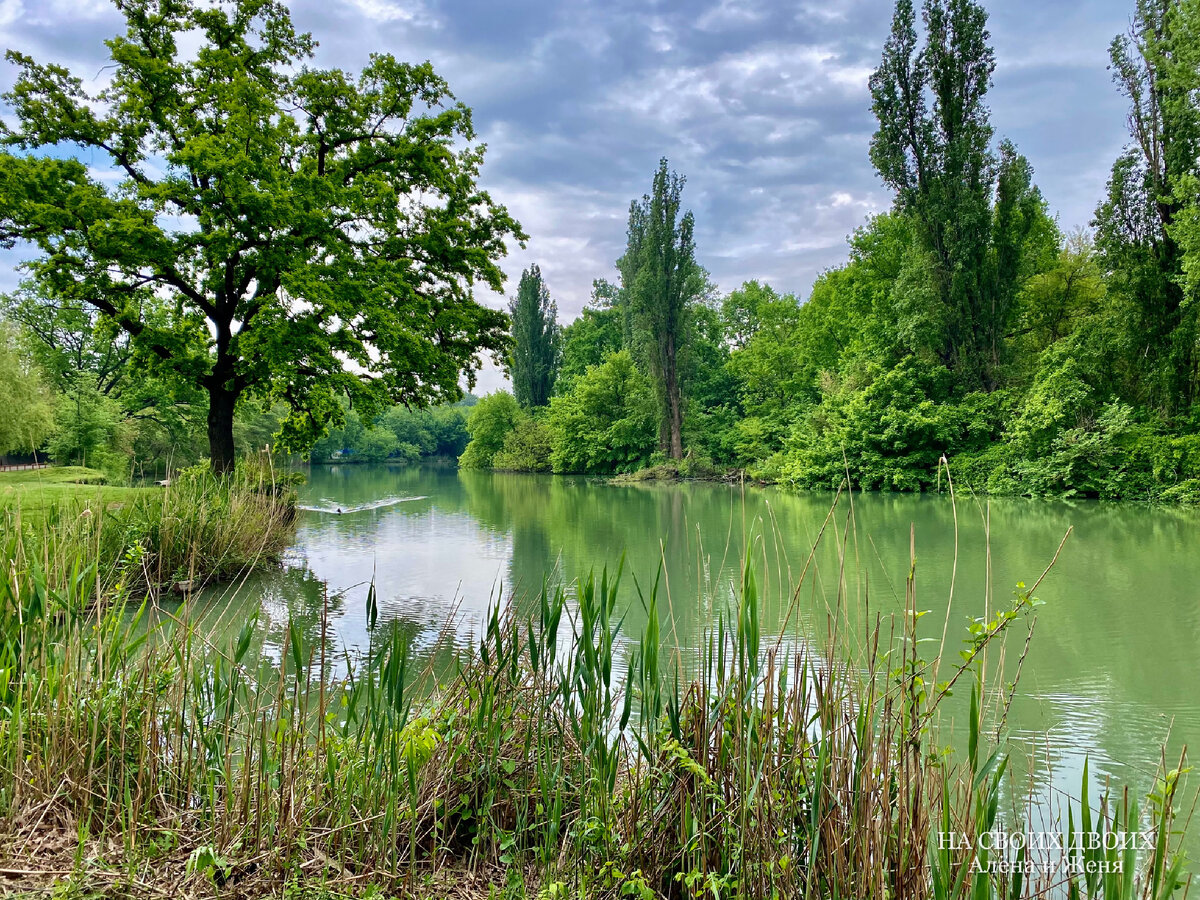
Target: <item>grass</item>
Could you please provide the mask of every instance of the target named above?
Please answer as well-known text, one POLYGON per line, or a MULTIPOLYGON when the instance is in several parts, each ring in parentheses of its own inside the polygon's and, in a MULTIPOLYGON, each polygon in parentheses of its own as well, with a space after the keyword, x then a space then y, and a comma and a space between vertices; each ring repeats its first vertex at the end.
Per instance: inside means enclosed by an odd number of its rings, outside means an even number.
POLYGON ((126 487, 108 485, 106 473, 80 466, 53 466, 40 469, 0 472, 0 509, 20 507, 27 519, 43 518, 53 509, 66 503, 88 505, 96 508, 115 509, 153 496, 161 491, 155 488, 126 487))
POLYGON ((6 487, 14 492, 0 507, 7 559, 48 584, 67 577, 90 579, 94 603, 115 591, 142 589, 154 593, 170 587, 193 589, 210 582, 231 580, 261 566, 272 565, 290 542, 295 514, 295 496, 286 476, 279 476, 266 464, 246 463, 229 479, 215 479, 202 467, 183 473, 164 488, 114 488, 94 485, 98 473, 77 467, 4 474, 9 476, 47 474, 43 483, 22 482, 12 477, 6 487), (80 571, 68 573, 64 569, 68 560, 80 571))
MULTIPOLYGON (((10 516, 0 534, 7 554, 0 589, 0 869, 18 874, 21 889, 47 892, 64 876, 69 890, 115 896, 464 896, 565 898, 1013 898, 1058 895, 1109 900, 1171 897, 1185 881, 1178 853, 1182 766, 1164 766, 1158 789, 1143 809, 1117 788, 1089 803, 1087 778, 1063 831, 1088 838, 1035 878, 978 870, 977 837, 999 825, 1009 785, 1004 755, 992 737, 1012 692, 993 671, 1006 634, 1034 614, 1036 586, 970 630, 961 658, 925 660, 916 637, 915 561, 910 564, 905 611, 872 627, 859 657, 799 641, 768 640, 759 631, 756 574, 746 566, 733 605, 699 643, 695 665, 684 670, 661 653, 659 585, 642 594, 646 625, 623 645, 617 574, 581 575, 572 594, 543 590, 526 616, 495 608, 478 642, 447 671, 418 666, 401 631, 376 625, 374 588, 368 596, 371 648, 356 658, 331 643, 325 617, 312 632, 290 621, 277 658, 253 656, 254 622, 216 644, 184 618, 147 620, 149 605, 125 577, 98 587, 86 548, 58 544, 53 557, 31 557, 10 516), (952 689, 970 697, 968 746, 948 747, 939 727, 939 706, 952 689), (1142 853, 1105 853, 1103 836, 1124 830, 1146 835, 1142 853), (1109 856, 1124 869, 1111 877, 1071 873, 1071 863, 1102 862, 1109 856), (967 836, 966 847, 938 843, 949 831, 967 836)), ((845 626, 834 612, 827 622, 832 633, 845 626)))

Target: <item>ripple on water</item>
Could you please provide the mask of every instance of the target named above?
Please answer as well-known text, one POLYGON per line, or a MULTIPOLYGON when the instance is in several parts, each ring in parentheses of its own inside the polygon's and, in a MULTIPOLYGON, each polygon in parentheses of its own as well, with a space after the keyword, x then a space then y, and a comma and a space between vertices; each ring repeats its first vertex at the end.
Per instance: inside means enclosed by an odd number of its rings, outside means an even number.
POLYGON ((390 497, 364 504, 348 507, 335 506, 331 501, 322 498, 321 505, 312 505, 298 504, 297 508, 303 511, 324 514, 337 514, 341 515, 373 510, 396 505, 402 503, 428 499, 428 496, 399 497, 390 497))

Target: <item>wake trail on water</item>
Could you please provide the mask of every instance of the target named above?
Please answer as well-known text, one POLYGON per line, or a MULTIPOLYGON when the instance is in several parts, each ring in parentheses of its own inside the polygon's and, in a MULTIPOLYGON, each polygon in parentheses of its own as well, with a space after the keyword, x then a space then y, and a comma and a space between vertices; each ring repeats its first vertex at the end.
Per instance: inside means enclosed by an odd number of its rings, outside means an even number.
POLYGON ((409 497, 387 498, 360 505, 348 507, 339 507, 329 501, 322 500, 322 505, 315 506, 311 505, 298 504, 297 508, 304 511, 333 515, 342 514, 342 515, 387 507, 407 502, 428 499, 427 495, 409 497))

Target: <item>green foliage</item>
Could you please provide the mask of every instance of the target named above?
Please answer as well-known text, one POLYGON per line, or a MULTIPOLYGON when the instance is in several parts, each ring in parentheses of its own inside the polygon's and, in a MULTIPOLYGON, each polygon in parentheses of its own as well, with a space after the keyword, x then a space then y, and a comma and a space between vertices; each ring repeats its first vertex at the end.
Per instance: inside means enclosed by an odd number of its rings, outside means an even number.
POLYGON ((29 240, 42 255, 26 267, 44 297, 95 308, 109 325, 127 333, 136 361, 164 379, 207 392, 210 454, 222 472, 233 466, 233 412, 245 396, 286 403, 289 411, 281 435, 290 446, 307 447, 343 412, 336 399, 344 394, 370 419, 394 402, 422 404, 458 399, 460 376, 475 371, 480 350, 502 350, 508 323, 504 314, 474 302, 472 284, 500 290, 506 238, 522 236, 518 224, 476 184, 482 160, 469 113, 428 64, 409 65, 376 53, 359 75, 312 67, 313 38, 296 33, 284 4, 257 2, 229 7, 179 0, 147 16, 141 4, 122 4, 127 32, 110 40, 109 86, 95 97, 67 70, 9 50, 17 76, 5 99, 15 114, 3 129, 6 146, 32 153, 0 156, 0 241, 29 240), (122 174, 111 186, 81 160, 44 154, 44 148, 74 145, 122 174), (196 38, 181 49, 176 37, 184 33, 196 38))
POLYGON ((39 373, 18 345, 14 331, 0 320, 0 407, 6 411, 0 418, 0 453, 35 450, 39 448, 53 427, 54 419, 53 397, 39 373))
POLYGON ((512 346, 509 352, 508 371, 518 403, 524 408, 544 406, 549 402, 561 362, 561 328, 557 321, 557 309, 542 278, 540 268, 535 264, 522 273, 517 295, 510 304, 512 324, 512 346))
POLYGON ((982 6, 975 0, 900 0, 870 88, 877 124, 870 155, 896 203, 850 235, 846 263, 821 273, 805 299, 750 280, 721 298, 695 257, 693 218, 680 203, 684 181, 661 160, 649 193, 631 204, 618 284, 599 277, 583 315, 562 329, 537 265, 524 271, 508 318, 474 303, 472 283, 501 284, 496 261, 519 226, 476 185, 481 161, 468 114, 431 69, 375 56, 356 82, 343 72, 303 69, 313 47, 275 3, 253 3, 241 15, 180 0, 153 23, 126 9, 128 35, 112 41, 113 87, 94 98, 67 71, 10 53, 18 70, 6 146, 30 152, 0 159, 0 241, 30 240, 42 253, 4 311, 21 329, 0 346, 0 406, 23 412, 0 423, 3 441, 123 473, 153 458, 198 459, 206 441, 219 469, 231 448, 263 448, 280 430, 293 447, 311 443, 311 461, 402 461, 453 455, 465 467, 613 475, 654 465, 647 477, 700 476, 736 467, 757 478, 800 486, 923 490, 939 485, 946 457, 954 480, 979 492, 1200 501, 1200 481, 1200 1, 1135 0, 1132 30, 1109 48, 1115 82, 1130 104, 1133 142, 1115 162, 1091 234, 1059 232, 1021 154, 994 136, 985 99, 996 67, 982 6), (485 351, 505 352, 515 395, 493 394, 474 408, 424 405, 455 397, 485 351), (119 185, 98 181, 83 164, 38 149, 74 144, 102 155, 123 175, 119 185), (193 32, 201 49, 183 54, 172 35, 193 32))
POLYGON ((1114 81, 1129 103, 1132 144, 1114 162, 1106 194, 1096 211, 1097 243, 1110 274, 1109 287, 1119 339, 1112 348, 1112 360, 1119 368, 1122 391, 1132 399, 1176 414, 1198 398, 1197 308, 1187 292, 1192 290, 1186 270, 1194 268, 1198 176, 1200 172, 1200 103, 1196 100, 1200 79, 1200 61, 1196 49, 1200 12, 1192 0, 1136 1, 1130 30, 1112 41, 1110 56, 1114 81))
POLYGON ((931 350, 968 388, 994 389, 999 384, 1005 341, 1021 279, 1038 264, 1040 246, 1052 232, 1040 193, 1032 186, 1030 165, 1005 141, 997 157, 991 146, 993 133, 985 101, 995 63, 982 6, 971 0, 927 0, 923 3, 924 41, 919 38, 912 0, 898 0, 880 65, 869 80, 878 127, 871 144, 871 159, 884 181, 896 191, 898 210, 910 218, 927 257, 931 306, 916 350, 931 350))
POLYGON ((509 392, 499 391, 482 398, 472 409, 465 425, 472 439, 459 459, 459 465, 464 468, 491 468, 494 463, 494 457, 503 447, 508 434, 512 431, 521 417, 521 410, 515 398, 509 392))
POLYGON ((892 369, 868 370, 866 385, 843 382, 830 385, 819 404, 794 428, 782 473, 787 480, 805 487, 837 488, 848 476, 851 484, 868 488, 891 490, 923 490, 938 483, 940 458, 956 449, 976 449, 991 441, 1001 428, 1003 395, 976 393, 950 403, 953 377, 947 368, 909 357, 892 369))
POLYGON ((373 425, 366 427, 358 412, 348 407, 348 402, 343 399, 343 426, 331 428, 312 448, 309 455, 312 462, 382 462, 386 461, 414 463, 425 457, 458 457, 466 447, 469 437, 466 426, 467 410, 463 405, 445 406, 429 409, 412 409, 402 406, 394 406, 377 419, 373 425))
POLYGON ((706 292, 706 277, 695 261, 694 218, 691 212, 682 212, 681 197, 685 179, 669 170, 666 158, 662 159, 654 176, 651 193, 630 205, 627 249, 617 265, 621 273, 621 299, 630 323, 632 339, 625 342, 646 365, 658 401, 659 448, 673 459, 682 459, 683 398, 682 365, 691 305, 706 292))
POLYGON ((496 470, 523 472, 551 472, 551 456, 553 449, 553 432, 540 418, 524 413, 516 422, 514 427, 505 437, 501 448, 493 457, 492 465, 496 470))
MULTIPOLYGON (((381 462, 387 459, 398 451, 401 445, 396 436, 392 431, 384 427, 376 425, 366 430, 361 440, 358 454, 365 462, 381 462)), ((410 443, 404 447, 416 449, 410 443)), ((414 454, 419 456, 419 450, 414 454)))
POLYGON ((720 310, 722 322, 728 340, 734 350, 744 348, 754 336, 762 325, 763 312, 764 308, 778 302, 779 296, 771 287, 756 280, 744 282, 741 287, 731 292, 723 299, 720 310))
POLYGON ((60 465, 90 465, 95 468, 119 471, 125 465, 124 443, 128 437, 119 403, 80 377, 70 391, 59 398, 56 410, 54 432, 48 444, 49 455, 60 465))
POLYGON ((546 422, 553 434, 552 471, 603 474, 633 471, 647 465, 654 451, 657 432, 654 394, 648 378, 640 372, 627 350, 610 355, 601 365, 590 368, 573 384, 569 393, 553 398, 546 422))
MULTIPOLYGON (((103 318, 97 310, 86 303, 45 296, 34 283, 25 282, 13 295, 0 299, 5 315, 20 326, 24 345, 50 385, 69 405, 77 394, 98 392, 113 403, 106 404, 118 421, 116 428, 124 435, 120 452, 131 455, 139 463, 193 461, 203 455, 193 436, 202 429, 206 411, 204 397, 201 391, 160 378, 147 368, 136 364, 134 350, 128 335, 103 318)), ((162 317, 151 302, 142 308, 147 316, 162 317)), ((274 430, 255 443, 260 448, 271 440, 274 430)), ((113 466, 130 469, 128 460, 118 463, 114 454, 113 466)))
POLYGON ((588 305, 578 318, 564 328, 562 338, 563 348, 562 365, 558 382, 559 393, 565 392, 573 381, 584 374, 589 367, 600 365, 608 355, 622 349, 622 340, 620 312, 618 308, 588 305))

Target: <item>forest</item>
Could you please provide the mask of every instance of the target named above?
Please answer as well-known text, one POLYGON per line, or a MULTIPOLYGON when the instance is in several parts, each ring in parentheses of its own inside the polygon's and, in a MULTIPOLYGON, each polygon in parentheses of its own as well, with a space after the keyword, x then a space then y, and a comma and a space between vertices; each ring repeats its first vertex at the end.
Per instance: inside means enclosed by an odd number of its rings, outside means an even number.
MULTIPOLYGON (((262 335, 232 332, 239 315, 249 324, 259 308, 254 299, 197 301, 228 360, 197 344, 194 313, 177 320, 154 293, 145 294, 132 325, 97 276, 51 253, 2 304, 0 404, 23 412, 0 425, 0 450, 129 474, 212 457, 227 469, 236 449, 274 445, 313 460, 412 462, 427 456, 459 456, 462 467, 612 476, 736 477, 809 489, 928 490, 948 477, 980 493, 1200 501, 1200 340, 1195 299, 1200 287, 1200 17, 1193 4, 1138 1, 1130 30, 1110 45, 1112 80, 1129 104, 1129 141, 1099 191, 1092 221, 1062 224, 1036 185, 1034 164, 992 127, 987 99, 996 63, 981 5, 900 2, 869 88, 876 123, 869 157, 895 201, 849 236, 846 262, 821 273, 805 298, 755 280, 723 294, 706 272, 685 198, 685 180, 663 158, 645 194, 629 206, 626 248, 575 321, 560 324, 552 291, 536 264, 524 270, 506 315, 471 302, 454 340, 392 331, 394 360, 377 350, 387 310, 352 296, 331 300, 320 321, 335 321, 353 303, 371 332, 341 346, 297 319, 254 320, 262 335), (462 402, 463 380, 488 350, 503 360, 513 390, 462 402), (297 378, 281 375, 297 351, 319 361, 297 378), (264 351, 269 362, 252 364, 238 342, 264 351), (360 377, 342 365, 347 356, 372 377, 360 377)), ((51 76, 19 58, 29 82, 10 98, 45 140, 62 136, 64 124, 37 122, 45 110, 22 102, 51 76)), ((3 237, 36 241, 46 225, 20 206, 20 187, 8 175, 9 228, 3 237)), ((485 194, 478 194, 490 253, 521 227, 485 194)), ((494 261, 472 272, 467 252, 439 262, 448 271, 500 285, 494 261)), ((226 262, 226 279, 255 284, 248 248, 226 262)), ((461 118, 436 120, 444 138, 470 126, 461 118)), ((235 232, 247 211, 234 209, 225 228, 235 232)), ((303 279, 338 277, 337 271, 305 271, 303 279)), ((167 271, 158 288, 179 284, 167 271)), ((314 227, 312 240, 335 240, 314 227)))
POLYGON ((971 3, 926 4, 924 30, 911 3, 900 2, 870 91, 878 124, 869 153, 880 178, 894 191, 894 205, 850 235, 847 261, 821 274, 805 299, 753 280, 723 296, 707 276, 682 197, 685 181, 662 161, 648 193, 629 207, 628 243, 613 281, 596 279, 592 301, 577 320, 560 327, 552 296, 536 265, 525 272, 512 305, 511 392, 486 396, 473 411, 463 465, 522 471, 625 473, 665 464, 665 471, 695 476, 741 472, 753 479, 800 487, 921 491, 945 483, 946 474, 977 492, 1195 501, 1200 498, 1200 421, 1196 292, 1200 287, 1200 64, 1192 5, 1138 2, 1130 33, 1114 39, 1110 50, 1115 86, 1129 100, 1130 143, 1112 167, 1091 222, 1070 228, 1052 217, 1030 161, 992 129, 986 99, 995 66, 982 8, 971 3))

